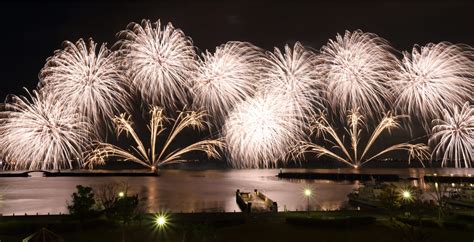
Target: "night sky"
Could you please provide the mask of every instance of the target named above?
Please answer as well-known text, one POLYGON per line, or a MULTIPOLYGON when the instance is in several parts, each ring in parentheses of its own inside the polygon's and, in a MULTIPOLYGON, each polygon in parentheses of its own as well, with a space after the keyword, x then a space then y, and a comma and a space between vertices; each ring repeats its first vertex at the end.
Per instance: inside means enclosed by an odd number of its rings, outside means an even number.
POLYGON ((280 47, 298 40, 311 47, 318 49, 337 33, 358 29, 368 32, 374 32, 390 41, 399 50, 409 50, 415 44, 444 41, 474 45, 474 32, 473 23, 474 3, 470 1, 416 1, 411 3, 395 1, 358 1, 353 3, 337 0, 329 0, 316 2, 304 1, 280 3, 269 1, 249 1, 209 1, 205 2, 191 1, 145 1, 133 2, 123 1, 81 2, 13 1, 1 3, 0 17, 2 22, 1 45, 1 80, 0 99, 4 100, 7 94, 24 94, 23 87, 30 89, 36 87, 38 80, 37 76, 47 57, 51 56, 55 50, 61 48, 61 43, 65 40, 75 41, 80 38, 92 38, 98 42, 107 42, 110 47, 116 40, 115 34, 124 28, 131 22, 139 22, 143 19, 170 21, 192 38, 196 46, 201 50, 210 49, 229 40, 249 41, 270 51, 274 46, 280 47))

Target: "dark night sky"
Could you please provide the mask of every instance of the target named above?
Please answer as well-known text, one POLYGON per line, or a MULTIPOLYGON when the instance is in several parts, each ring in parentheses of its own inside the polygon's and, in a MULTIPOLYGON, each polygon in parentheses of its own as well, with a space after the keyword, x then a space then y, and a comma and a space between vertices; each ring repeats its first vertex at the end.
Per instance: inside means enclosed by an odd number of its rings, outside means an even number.
POLYGON ((54 50, 60 48, 63 40, 75 41, 79 38, 93 37, 97 42, 108 42, 110 47, 116 40, 115 34, 126 27, 129 22, 138 22, 142 19, 169 21, 193 38, 195 45, 201 50, 210 49, 229 40, 249 41, 264 48, 282 47, 286 43, 292 43, 297 40, 318 50, 328 39, 345 30, 361 29, 368 32, 374 32, 387 39, 399 50, 409 49, 415 44, 444 41, 474 45, 474 32, 473 25, 474 3, 470 1, 416 1, 411 3, 396 1, 350 1, 330 0, 316 2, 304 1, 280 3, 269 1, 234 1, 230 2, 216 1, 200 2, 194 1, 142 1, 135 3, 126 1, 112 2, 59 2, 13 1, 0 4, 0 18, 2 22, 1 45, 1 78, 0 101, 8 94, 24 94, 21 87, 34 88, 38 80, 37 75, 47 57, 52 55, 54 50))

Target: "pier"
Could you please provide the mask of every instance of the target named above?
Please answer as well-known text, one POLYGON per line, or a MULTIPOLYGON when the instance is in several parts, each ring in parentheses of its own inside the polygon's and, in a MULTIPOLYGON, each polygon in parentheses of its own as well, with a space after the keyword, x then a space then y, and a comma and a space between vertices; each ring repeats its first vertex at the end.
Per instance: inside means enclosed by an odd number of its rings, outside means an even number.
POLYGON ((39 176, 48 177, 111 177, 116 176, 139 177, 144 177, 148 176, 155 177, 160 176, 160 173, 142 169, 143 170, 80 170, 70 171, 72 170, 64 171, 52 171, 42 170, 20 171, 22 172, 14 171, 10 171, 0 172, 0 177, 31 177, 33 173, 38 173, 43 174, 39 176))
POLYGON ((254 192, 242 192, 239 190, 236 191, 236 201, 239 206, 243 212, 251 213, 254 212, 277 212, 278 208, 277 203, 268 198, 267 196, 255 189, 254 192))
MULTIPOLYGON (((291 179, 302 179, 325 180, 331 180, 340 181, 344 180, 353 181, 357 180, 362 181, 369 181, 374 180, 378 181, 395 182, 400 180, 400 176, 393 174, 371 174, 349 173, 326 173, 304 172, 281 172, 276 176, 280 178, 291 179)), ((413 177, 409 179, 414 179, 413 177)))
POLYGON ((474 183, 474 176, 470 175, 470 174, 466 176, 460 175, 453 175, 455 174, 446 175, 428 174, 430 175, 425 175, 424 178, 425 182, 429 182, 448 183, 474 183))

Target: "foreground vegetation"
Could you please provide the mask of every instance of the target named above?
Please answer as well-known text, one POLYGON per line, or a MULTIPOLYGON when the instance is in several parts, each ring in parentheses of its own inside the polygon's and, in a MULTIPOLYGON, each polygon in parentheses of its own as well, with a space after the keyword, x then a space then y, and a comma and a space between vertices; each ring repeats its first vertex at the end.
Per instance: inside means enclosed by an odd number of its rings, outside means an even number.
POLYGON ((167 223, 161 228, 156 223, 156 214, 146 214, 133 220, 125 228, 121 222, 108 219, 103 216, 87 220, 82 224, 73 216, 64 215, 56 216, 2 217, 0 221, 0 237, 2 242, 19 241, 42 227, 46 227, 63 237, 65 241, 72 242, 87 241, 91 242, 108 241, 234 241, 313 241, 386 241, 472 241, 474 228, 474 215, 472 211, 452 213, 449 218, 441 222, 433 216, 424 218, 422 223, 399 213, 393 220, 382 211, 337 211, 333 212, 291 212, 252 214, 234 213, 206 213, 184 214, 168 214, 167 223))

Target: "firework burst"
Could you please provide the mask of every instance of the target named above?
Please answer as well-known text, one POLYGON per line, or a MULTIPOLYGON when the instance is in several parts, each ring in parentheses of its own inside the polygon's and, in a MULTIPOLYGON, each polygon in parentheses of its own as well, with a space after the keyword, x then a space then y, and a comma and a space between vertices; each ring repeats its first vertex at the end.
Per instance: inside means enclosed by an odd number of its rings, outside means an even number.
POLYGON ((128 110, 131 98, 128 94, 125 81, 119 70, 119 61, 117 54, 108 50, 105 44, 101 45, 96 53, 97 45, 91 38, 87 43, 81 39, 74 43, 66 41, 64 44, 64 49, 56 51, 54 55, 48 59, 40 74, 40 80, 41 92, 53 96, 55 100, 61 103, 65 106, 76 107, 79 113, 84 117, 92 124, 97 135, 101 135, 104 125, 109 126, 108 120, 124 110, 128 110))
POLYGON ((444 117, 441 119, 434 120, 435 125, 432 130, 432 135, 430 138, 430 143, 437 143, 433 151, 432 155, 437 158, 442 158, 442 166, 446 166, 449 162, 453 162, 456 168, 465 166, 467 168, 471 167, 474 160, 474 106, 466 102, 460 110, 458 106, 455 106, 453 110, 444 110, 444 117))
POLYGON ((321 97, 322 85, 318 78, 318 70, 315 68, 317 63, 316 54, 297 42, 292 48, 286 45, 283 52, 276 47, 273 52, 267 52, 268 55, 266 69, 262 79, 261 92, 266 94, 271 93, 278 93, 280 97, 285 99, 294 106, 291 110, 296 111, 296 116, 304 117, 313 111, 312 107, 322 107, 321 97))
POLYGON ((453 105, 460 106, 466 101, 472 101, 474 90, 474 63, 471 48, 464 46, 447 43, 440 43, 438 44, 429 44, 423 47, 415 46, 410 54, 408 51, 403 53, 404 57, 401 63, 400 72, 397 78, 390 82, 396 97, 395 106, 400 112, 408 114, 412 117, 419 117, 421 122, 427 131, 430 129, 431 120, 435 119, 443 115, 443 110, 451 108, 453 105))
POLYGON ((168 152, 170 146, 177 136, 186 128, 191 128, 201 130, 209 126, 207 122, 203 121, 206 115, 205 112, 184 111, 179 114, 169 134, 160 150, 157 150, 157 142, 159 137, 166 129, 164 125, 169 119, 164 116, 164 109, 154 106, 150 110, 151 119, 148 126, 150 133, 150 146, 147 148, 134 129, 133 124, 129 115, 123 114, 114 118, 114 122, 116 125, 117 136, 124 132, 131 136, 136 145, 131 147, 131 151, 126 150, 117 146, 107 143, 101 143, 97 144, 97 148, 88 155, 86 165, 92 168, 97 165, 103 165, 111 157, 115 157, 125 161, 131 161, 152 169, 153 170, 163 165, 188 161, 182 157, 187 153, 198 151, 206 153, 210 157, 219 157, 218 149, 222 148, 223 144, 220 140, 202 140, 182 148, 168 152))
POLYGON ((124 65, 132 82, 141 94, 143 100, 149 104, 175 109, 179 103, 184 103, 187 99, 187 93, 192 84, 191 80, 193 74, 196 69, 197 61, 195 50, 191 39, 188 37, 179 29, 174 28, 170 22, 166 26, 162 26, 159 20, 153 24, 148 20, 143 20, 141 24, 131 23, 126 30, 120 32, 118 35, 120 39, 117 44, 124 58, 124 65))
POLYGON ((221 124, 229 111, 238 103, 243 101, 253 96, 257 88, 263 67, 264 57, 263 51, 250 43, 242 42, 229 42, 224 45, 217 47, 214 54, 206 52, 199 62, 196 76, 194 78, 193 92, 194 96, 193 104, 195 109, 205 109, 216 121, 216 123, 221 124))
POLYGON ((239 168, 262 168, 273 167, 277 165, 278 161, 284 162, 287 154, 290 148, 296 141, 301 138, 300 125, 300 119, 295 115, 294 105, 290 104, 286 99, 279 95, 265 96, 258 95, 239 104, 236 107, 229 115, 224 126, 224 136, 229 154, 229 159, 231 166, 239 168))
POLYGON ((319 56, 322 62, 318 67, 321 74, 321 78, 326 85, 326 97, 333 112, 342 117, 349 111, 357 108, 370 118, 377 117, 385 110, 386 102, 391 100, 391 96, 389 92, 386 84, 394 74, 394 68, 397 67, 397 59, 392 53, 392 49, 387 41, 371 33, 365 33, 359 30, 352 32, 346 31, 343 37, 338 34, 335 40, 329 40, 326 46, 321 47, 321 52, 319 56))
POLYGON ((28 170, 41 169, 45 170, 52 169, 70 169, 82 166, 82 157, 91 136, 89 132, 91 125, 84 121, 80 114, 71 109, 67 106, 52 100, 51 96, 45 96, 34 92, 30 95, 31 101, 25 97, 13 96, 11 103, 7 103, 5 108, 0 116, 2 117, 0 129, 0 148, 8 165, 14 169, 30 169, 28 170))
POLYGON ((312 131, 322 137, 324 141, 329 143, 334 146, 329 149, 314 143, 304 141, 294 150, 299 156, 307 152, 317 153, 318 157, 324 156, 328 156, 355 168, 357 168, 378 157, 389 152, 400 150, 408 152, 409 156, 408 163, 414 158, 421 162, 429 157, 429 147, 423 144, 416 144, 402 143, 396 144, 384 149, 373 155, 368 156, 373 145, 384 131, 390 132, 393 129, 400 128, 399 121, 402 116, 394 116, 388 113, 383 117, 372 133, 367 143, 360 154, 359 149, 362 128, 365 126, 364 117, 360 114, 358 110, 353 110, 347 117, 347 122, 348 128, 345 129, 350 138, 350 147, 347 147, 344 142, 344 138, 340 138, 335 130, 329 123, 324 114, 322 114, 316 117, 313 122, 312 131), (342 151, 342 154, 337 154, 333 149, 342 151))

